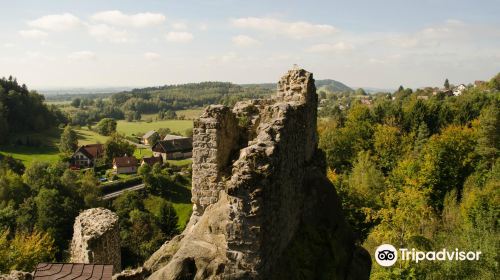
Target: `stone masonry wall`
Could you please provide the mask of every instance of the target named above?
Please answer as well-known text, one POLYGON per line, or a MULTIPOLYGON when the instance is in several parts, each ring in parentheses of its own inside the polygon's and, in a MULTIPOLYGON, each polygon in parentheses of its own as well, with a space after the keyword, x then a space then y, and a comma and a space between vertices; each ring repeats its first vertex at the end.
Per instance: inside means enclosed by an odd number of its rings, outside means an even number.
MULTIPOLYGON (((301 210, 304 200, 303 181, 307 163, 311 158, 317 146, 316 126, 317 98, 312 74, 302 70, 292 70, 280 80, 274 102, 261 107, 258 111, 259 124, 255 131, 256 135, 240 153, 240 157, 233 165, 233 175, 227 186, 228 193, 236 198, 231 202, 234 212, 230 216, 234 217, 228 227, 228 257, 234 265, 226 270, 235 277, 243 270, 250 275, 261 275, 272 268, 281 252, 285 249, 299 226, 301 210)), ((247 117, 255 119, 255 115, 247 117)), ((237 104, 236 108, 242 106, 237 104)))
POLYGON ((111 264, 113 265, 114 272, 119 272, 121 268, 120 234, 119 229, 118 216, 110 210, 103 208, 92 208, 84 211, 75 219, 73 238, 71 244, 71 262, 78 263, 111 264))
POLYGON ((215 203, 218 199, 220 190, 224 189, 222 182, 223 177, 228 174, 227 167, 231 154, 237 146, 237 142, 239 138, 239 131, 237 119, 231 112, 229 108, 219 105, 214 105, 208 107, 201 117, 194 122, 193 137, 193 161, 192 168, 194 173, 192 184, 192 202, 194 205, 194 213, 197 215, 202 215, 206 206, 215 203))
MULTIPOLYGON (((308 242, 318 242, 324 244, 315 255, 320 256, 331 256, 334 261, 325 265, 334 270, 339 279, 368 279, 371 259, 354 245, 353 236, 344 220, 335 191, 325 176, 322 154, 317 147, 318 138, 316 128, 318 99, 312 74, 302 69, 293 69, 284 75, 278 83, 277 94, 272 98, 238 102, 232 109, 221 105, 209 106, 194 124, 192 198, 194 211, 190 221, 183 233, 161 247, 144 265, 144 270, 152 273, 148 279, 276 279, 291 269, 301 271, 297 266, 286 270, 282 265, 296 262, 294 253, 290 255, 291 246, 304 246, 309 249, 317 245, 308 242), (304 226, 314 230, 321 229, 323 234, 308 236, 306 232, 300 230, 304 226), (361 277, 353 277, 358 270, 361 277), (310 238, 320 238, 314 241, 310 238)), ((321 275, 321 271, 316 271, 321 262, 308 264, 307 269, 314 275, 321 275)))

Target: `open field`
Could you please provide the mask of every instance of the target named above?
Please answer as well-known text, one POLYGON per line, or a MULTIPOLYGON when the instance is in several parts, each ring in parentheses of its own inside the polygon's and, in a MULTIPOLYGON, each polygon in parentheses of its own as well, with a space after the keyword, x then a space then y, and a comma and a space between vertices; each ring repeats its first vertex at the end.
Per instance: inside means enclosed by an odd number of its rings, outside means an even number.
POLYGON ((32 147, 24 146, 4 146, 0 148, 0 154, 9 155, 16 159, 20 160, 27 166, 31 164, 31 162, 35 161, 55 162, 59 160, 59 151, 57 147, 51 146, 32 147))
POLYGON ((137 122, 128 122, 120 119, 117 123, 117 131, 126 135, 131 136, 135 135, 139 133, 143 133, 147 132, 151 130, 156 130, 160 128, 169 128, 173 132, 184 134, 186 130, 193 127, 193 121, 189 120, 167 120, 148 122, 143 121, 137 122))
MULTIPOLYGON (((58 145, 62 129, 53 129, 41 133, 21 134, 13 135, 14 143, 18 138, 21 142, 25 142, 27 138, 31 141, 36 141, 40 143, 38 147, 34 147, 23 145, 6 145, 0 147, 0 153, 4 155, 10 155, 15 158, 23 161, 24 165, 29 165, 32 161, 37 160, 51 162, 56 162, 59 158, 59 154, 58 145)), ((117 126, 117 131, 126 135, 131 136, 134 134, 143 133, 154 129, 165 128, 169 128, 174 132, 184 134, 187 128, 192 128, 193 124, 192 120, 173 120, 157 121, 148 123, 143 121, 139 122, 128 122, 120 120, 117 126)), ((85 127, 75 129, 78 135, 79 145, 83 145, 95 143, 105 143, 108 137, 99 134, 85 127)), ((152 156, 151 149, 136 149, 134 156, 140 159, 144 156, 152 156)), ((180 166, 189 164, 192 161, 188 160, 169 161, 171 164, 180 166)))
POLYGON ((172 165, 179 166, 186 166, 192 163, 192 159, 190 157, 189 159, 173 160, 167 160, 168 163, 172 165))
POLYGON ((189 119, 192 120, 197 118, 201 115, 204 110, 204 108, 193 108, 195 109, 190 109, 180 110, 176 111, 177 116, 184 116, 185 119, 189 119))
POLYGON ((105 143, 109 137, 101 135, 96 132, 92 131, 85 127, 83 127, 79 129, 75 129, 78 135, 78 139, 79 145, 83 145, 95 143, 105 143))
POLYGON ((13 156, 11 157, 21 160, 26 165, 28 165, 35 160, 51 162, 56 162, 59 158, 58 144, 61 130, 56 128, 42 132, 26 134, 22 133, 10 136, 13 142, 27 143, 25 142, 28 141, 39 143, 35 146, 11 144, 13 145, 4 145, 0 146, 0 154, 13 156))
POLYGON ((134 156, 138 159, 140 160, 141 159, 144 157, 149 157, 153 155, 151 149, 136 148, 136 150, 134 152, 134 156))
POLYGON ((69 100, 61 101, 63 100, 45 100, 45 103, 49 105, 70 105, 71 103, 71 101, 69 100))

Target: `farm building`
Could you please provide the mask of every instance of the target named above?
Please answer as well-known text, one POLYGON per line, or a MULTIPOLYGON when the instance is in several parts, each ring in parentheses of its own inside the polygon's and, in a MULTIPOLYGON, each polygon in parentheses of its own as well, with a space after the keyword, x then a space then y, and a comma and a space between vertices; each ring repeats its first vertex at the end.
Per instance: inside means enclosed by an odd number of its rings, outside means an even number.
POLYGON ((91 144, 85 145, 79 147, 74 153, 71 157, 70 161, 71 167, 84 168, 91 167, 95 165, 97 160, 103 156, 104 148, 102 144, 91 144))
POLYGON ((167 141, 168 140, 178 139, 182 139, 186 138, 186 137, 178 135, 171 134, 167 134, 167 135, 162 139, 167 141))
POLYGON ((160 139, 160 137, 158 133, 156 131, 152 130, 150 131, 149 131, 142 136, 142 143, 146 145, 150 145, 154 143, 160 139))
POLYGON ((143 157, 141 162, 141 166, 145 165, 143 164, 147 164, 151 166, 152 166, 157 163, 162 164, 163 164, 163 158, 160 156, 153 156, 149 157, 143 157))
POLYGON ((132 156, 130 157, 126 155, 122 157, 117 157, 113 159, 113 168, 116 174, 126 174, 135 173, 137 172, 137 168, 138 162, 136 158, 132 156))
POLYGON ((176 138, 168 140, 163 140, 159 141, 152 147, 153 155, 157 157, 161 156, 165 162, 169 158, 169 160, 176 159, 183 159, 192 157, 192 139, 187 137, 182 137, 180 138, 176 138))

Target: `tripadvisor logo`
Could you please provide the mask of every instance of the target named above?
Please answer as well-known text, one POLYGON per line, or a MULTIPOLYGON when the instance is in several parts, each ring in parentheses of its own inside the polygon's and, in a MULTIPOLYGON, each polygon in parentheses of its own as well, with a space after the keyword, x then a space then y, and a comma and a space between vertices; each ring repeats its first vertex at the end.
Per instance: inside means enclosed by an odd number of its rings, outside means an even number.
POLYGON ((413 248, 411 250, 406 248, 400 248, 399 251, 391 244, 384 244, 377 247, 375 254, 375 259, 378 264, 385 267, 389 267, 395 264, 399 256, 400 259, 404 261, 412 261, 416 263, 420 262, 424 260, 431 261, 462 261, 467 260, 472 261, 476 261, 480 259, 481 251, 459 251, 459 249, 451 250, 443 249, 439 251, 419 251, 413 248))
POLYGON ((375 252, 375 259, 379 265, 386 267, 392 266, 397 260, 397 251, 395 247, 389 244, 384 244, 377 247, 377 248, 375 252))

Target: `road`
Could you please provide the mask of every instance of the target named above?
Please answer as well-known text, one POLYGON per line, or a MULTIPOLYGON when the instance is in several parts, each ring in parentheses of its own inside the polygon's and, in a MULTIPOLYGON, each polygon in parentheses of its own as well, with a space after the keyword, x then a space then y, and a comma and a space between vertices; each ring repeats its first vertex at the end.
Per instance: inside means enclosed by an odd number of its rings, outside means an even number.
POLYGON ((139 190, 145 188, 145 183, 129 187, 119 191, 108 194, 103 196, 103 200, 107 200, 118 197, 119 196, 125 192, 128 191, 132 191, 139 190))

